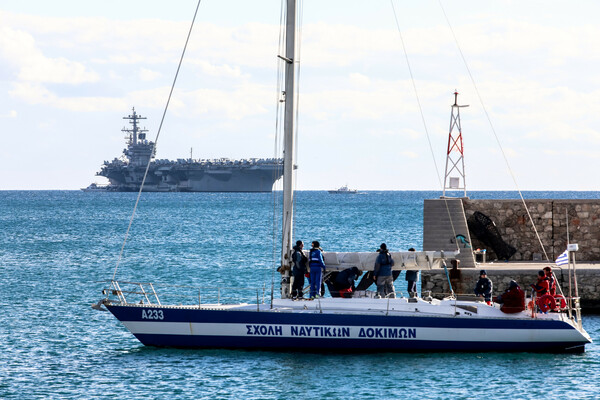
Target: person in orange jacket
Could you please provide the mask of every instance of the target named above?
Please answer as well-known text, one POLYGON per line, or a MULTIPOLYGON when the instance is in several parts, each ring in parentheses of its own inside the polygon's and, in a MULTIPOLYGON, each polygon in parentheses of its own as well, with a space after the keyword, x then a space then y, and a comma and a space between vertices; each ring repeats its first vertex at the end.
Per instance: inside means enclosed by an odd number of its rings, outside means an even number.
POLYGON ((553 296, 557 295, 556 294, 556 282, 554 278, 554 276, 552 272, 552 268, 550 266, 546 266, 548 267, 543 268, 545 275, 548 280, 549 284, 549 293, 553 296))
POLYGON ((548 293, 550 289, 549 282, 544 271, 542 270, 541 269, 538 273, 538 278, 536 283, 531 285, 531 287, 535 290, 538 297, 538 298, 548 293))

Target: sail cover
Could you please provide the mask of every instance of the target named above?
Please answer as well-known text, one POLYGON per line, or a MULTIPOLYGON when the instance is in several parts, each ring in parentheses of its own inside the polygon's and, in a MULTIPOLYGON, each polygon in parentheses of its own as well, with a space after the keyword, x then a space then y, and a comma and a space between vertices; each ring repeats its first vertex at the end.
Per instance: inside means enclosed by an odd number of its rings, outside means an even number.
MULTIPOLYGON (((393 270, 428 270, 443 267, 442 262, 444 258, 451 259, 456 257, 458 251, 442 253, 437 251, 418 251, 411 252, 408 251, 404 252, 390 252, 391 256, 395 263, 393 270)), ((363 271, 369 271, 374 269, 375 260, 379 254, 376 252, 323 252, 323 255, 326 267, 331 270, 343 270, 349 268, 356 267, 363 271)), ((308 251, 305 252, 308 257, 308 251)))

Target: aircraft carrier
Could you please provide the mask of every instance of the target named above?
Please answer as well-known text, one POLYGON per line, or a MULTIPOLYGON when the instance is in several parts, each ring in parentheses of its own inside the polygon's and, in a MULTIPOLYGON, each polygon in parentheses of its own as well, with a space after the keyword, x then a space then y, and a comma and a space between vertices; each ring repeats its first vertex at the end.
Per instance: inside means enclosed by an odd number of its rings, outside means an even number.
POLYGON ((278 158, 260 159, 256 158, 232 160, 225 158, 208 160, 191 158, 174 160, 155 159, 155 149, 154 142, 147 140, 146 135, 147 130, 140 128, 139 121, 146 118, 136 113, 134 107, 131 114, 122 118, 130 121, 130 129, 123 128, 122 132, 126 133, 127 147, 123 152, 122 156, 111 161, 105 161, 101 169, 96 175, 108 178, 110 183, 104 187, 106 191, 139 191, 147 164, 151 160, 146 180, 143 187, 143 191, 154 192, 271 192, 274 184, 283 174, 283 160, 278 158))

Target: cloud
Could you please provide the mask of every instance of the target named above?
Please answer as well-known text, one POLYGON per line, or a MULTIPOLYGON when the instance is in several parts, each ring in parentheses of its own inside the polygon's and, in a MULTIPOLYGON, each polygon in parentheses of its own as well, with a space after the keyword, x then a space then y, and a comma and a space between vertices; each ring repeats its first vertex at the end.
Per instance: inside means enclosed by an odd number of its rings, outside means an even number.
MULTIPOLYGON (((209 116, 213 118, 220 118, 237 120, 256 115, 260 115, 271 112, 273 102, 273 89, 267 86, 252 84, 241 84, 229 90, 211 89, 196 89, 192 90, 176 89, 170 102, 169 109, 177 115, 196 116, 209 116)), ((129 92, 125 98, 125 103, 134 104, 138 107, 163 109, 171 87, 164 86, 158 88, 129 92)))
POLYGON ((209 89, 200 89, 188 92, 181 96, 185 101, 191 111, 196 115, 208 115, 212 116, 219 115, 229 119, 238 120, 255 115, 267 114, 274 108, 269 106, 274 103, 274 98, 273 89, 268 86, 253 84, 243 84, 238 86, 232 91, 228 91, 209 89))
POLYGON ((419 154, 415 152, 411 151, 401 151, 400 154, 404 157, 408 158, 413 159, 419 158, 419 154))
POLYGON ((350 73, 349 75, 349 79, 350 83, 356 86, 361 87, 367 87, 370 85, 371 81, 369 77, 359 73, 350 73))
POLYGON ((146 68, 141 68, 139 72, 139 76, 142 81, 152 81, 156 79, 161 76, 161 73, 156 71, 151 70, 146 68))
POLYGON ((87 82, 94 82, 98 81, 99 77, 97 73, 88 70, 82 63, 71 61, 62 57, 53 58, 47 57, 40 51, 36 45, 34 38, 29 33, 12 29, 8 27, 3 27, 0 31, 0 57, 18 71, 17 76, 20 81, 30 82, 51 83, 76 84, 87 82))
POLYGON ((48 90, 42 85, 35 83, 16 83, 13 88, 9 93, 10 95, 20 99, 31 105, 49 105, 55 108, 79 112, 85 112, 126 109, 129 105, 122 99, 106 97, 79 96, 77 97, 60 97, 48 90))
MULTIPOLYGON (((412 83, 406 80, 396 80, 374 79, 353 74, 343 79, 322 88, 316 87, 309 91, 300 94, 303 111, 309 113, 316 118, 325 115, 338 115, 353 120, 379 120, 387 117, 407 115, 418 115, 419 111, 415 98, 412 83), (358 81, 360 85, 353 85, 358 81)), ((420 97, 422 101, 430 101, 442 94, 447 92, 447 87, 434 82, 416 82, 420 89, 420 97)))
MULTIPOLYGON (((235 66, 233 67, 226 64, 220 65, 214 64, 204 60, 193 59, 187 61, 187 64, 195 65, 200 68, 199 74, 217 77, 241 78, 243 75, 239 66, 235 66)), ((243 77, 250 77, 247 74, 243 77)))
POLYGON ((0 114, 0 118, 16 118, 18 114, 16 110, 11 110, 4 114, 0 114))

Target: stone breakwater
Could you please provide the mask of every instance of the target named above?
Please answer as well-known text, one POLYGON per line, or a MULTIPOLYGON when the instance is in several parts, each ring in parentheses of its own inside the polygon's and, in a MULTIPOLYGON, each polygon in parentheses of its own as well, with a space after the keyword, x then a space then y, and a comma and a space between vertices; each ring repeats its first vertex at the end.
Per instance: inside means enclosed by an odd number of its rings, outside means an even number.
MULTIPOLYGON (((508 287, 510 281, 514 279, 529 296, 531 292, 530 284, 536 281, 537 272, 549 264, 522 263, 501 265, 495 264, 480 264, 474 269, 460 269, 455 270, 449 269, 450 279, 454 290, 457 295, 473 295, 473 290, 478 279, 480 270, 485 269, 494 286, 493 295, 495 296, 504 292, 508 287)), ((600 313, 600 264, 578 264, 576 272, 582 309, 587 312, 594 313, 600 313)), ((437 270, 422 271, 422 294, 431 291, 433 297, 440 298, 447 296, 450 292, 446 275, 443 269, 437 270)), ((568 296, 568 269, 552 266, 557 280, 566 296, 568 296)))
MULTIPOLYGON (((579 244, 580 251, 576 254, 579 261, 600 261, 600 200, 526 200, 526 204, 534 222, 548 256, 553 261, 566 249, 567 235, 567 223, 566 216, 568 213, 570 242, 579 244)), ((476 211, 483 213, 493 220, 501 235, 503 240, 517 249, 516 253, 511 257, 509 261, 540 261, 545 259, 543 252, 523 204, 520 200, 480 200, 462 199, 467 220, 476 211)), ((487 248, 488 261, 496 258, 492 250, 471 235, 472 244, 473 248, 487 248)))

